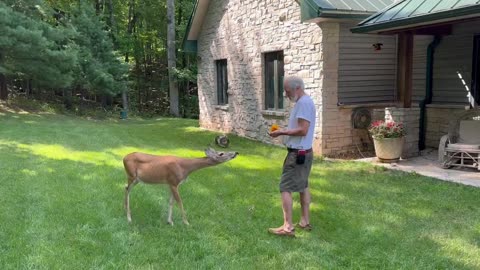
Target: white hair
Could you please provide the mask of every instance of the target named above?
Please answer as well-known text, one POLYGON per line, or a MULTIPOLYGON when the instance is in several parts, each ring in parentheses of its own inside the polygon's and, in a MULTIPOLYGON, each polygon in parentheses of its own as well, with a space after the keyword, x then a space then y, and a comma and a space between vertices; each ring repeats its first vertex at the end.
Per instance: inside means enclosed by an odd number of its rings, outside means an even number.
POLYGON ((288 86, 289 88, 293 89, 297 89, 298 86, 303 92, 305 89, 305 87, 303 79, 297 76, 287 76, 289 77, 285 77, 284 81, 288 86))

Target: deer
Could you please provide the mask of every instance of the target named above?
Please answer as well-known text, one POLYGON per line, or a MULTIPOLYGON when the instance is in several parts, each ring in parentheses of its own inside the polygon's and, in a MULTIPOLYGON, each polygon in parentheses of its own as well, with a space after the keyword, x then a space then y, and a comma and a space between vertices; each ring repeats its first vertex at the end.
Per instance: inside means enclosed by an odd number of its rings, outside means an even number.
POLYGON ((124 206, 126 211, 128 223, 132 222, 129 200, 129 195, 133 187, 140 182, 147 184, 165 184, 169 186, 171 194, 169 200, 169 205, 167 223, 173 225, 172 215, 173 205, 173 200, 176 201, 181 212, 183 223, 189 225, 180 195, 178 189, 180 184, 184 182, 191 173, 198 170, 206 167, 215 166, 233 159, 240 153, 236 152, 221 152, 209 147, 205 151, 205 157, 199 158, 185 158, 174 156, 161 156, 138 152, 134 152, 126 155, 123 159, 124 166, 127 176, 127 184, 125 188, 125 195, 124 206))

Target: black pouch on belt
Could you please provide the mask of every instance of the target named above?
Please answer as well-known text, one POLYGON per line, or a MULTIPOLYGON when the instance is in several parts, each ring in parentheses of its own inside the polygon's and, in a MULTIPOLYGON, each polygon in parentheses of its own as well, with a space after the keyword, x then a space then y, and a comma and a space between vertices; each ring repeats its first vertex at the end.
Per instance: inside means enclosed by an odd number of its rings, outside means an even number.
POLYGON ((305 160, 306 150, 299 150, 297 151, 296 164, 304 164, 305 162, 305 160))

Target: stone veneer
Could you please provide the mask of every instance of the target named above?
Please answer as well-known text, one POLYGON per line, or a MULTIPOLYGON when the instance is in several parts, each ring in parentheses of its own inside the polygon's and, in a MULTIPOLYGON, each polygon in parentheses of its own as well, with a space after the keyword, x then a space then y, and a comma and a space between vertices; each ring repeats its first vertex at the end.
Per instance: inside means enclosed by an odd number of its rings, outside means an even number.
POLYGON ((448 134, 449 129, 450 125, 458 119, 460 115, 467 111, 461 106, 456 106, 428 105, 426 115, 427 120, 426 127, 426 147, 438 148, 441 136, 448 134))
POLYGON ((388 108, 374 110, 373 117, 376 121, 382 119, 382 114, 385 121, 392 121, 399 122, 403 123, 405 130, 406 128, 407 135, 406 135, 404 147, 402 155, 403 158, 411 157, 420 155, 419 154, 418 142, 419 143, 420 108, 408 108, 386 107, 388 108))
MULTIPOLYGON (((320 139, 322 124, 321 114, 322 108, 322 101, 321 90, 323 86, 324 75, 321 71, 323 67, 321 42, 323 37, 322 28, 316 24, 308 23, 300 23, 300 7, 295 1, 284 0, 280 1, 276 0, 258 1, 259 0, 230 1, 212 0, 198 40, 198 74, 200 117, 200 127, 225 132, 230 132, 246 137, 270 143, 281 144, 279 139, 272 140, 267 134, 268 127, 275 123, 285 127, 288 122, 288 114, 293 104, 285 99, 285 111, 264 111, 263 54, 268 52, 283 51, 285 76, 296 75, 304 79, 307 93, 312 97, 317 108, 317 122, 315 138, 316 142, 320 139), (216 98, 216 79, 215 60, 227 59, 229 104, 225 106, 218 106, 216 98)), ((317 142, 314 151, 321 153, 317 142)))
POLYGON ((300 8, 296 1, 278 0, 260 1, 256 0, 234 1, 212 0, 198 40, 198 75, 200 118, 200 127, 238 135, 269 143, 278 144, 283 142, 278 138, 272 140, 267 134, 268 127, 275 123, 285 127, 288 122, 289 112, 293 104, 285 100, 285 111, 264 111, 263 54, 274 51, 283 51, 285 76, 296 75, 304 79, 307 93, 313 98, 317 111, 314 145, 314 153, 333 156, 347 152, 358 151, 358 147, 370 142, 366 130, 353 130, 351 120, 352 108, 338 107, 338 84, 340 24, 332 22, 316 23, 300 23, 300 8), (227 59, 229 105, 218 107, 216 97, 216 79, 215 60, 227 59))

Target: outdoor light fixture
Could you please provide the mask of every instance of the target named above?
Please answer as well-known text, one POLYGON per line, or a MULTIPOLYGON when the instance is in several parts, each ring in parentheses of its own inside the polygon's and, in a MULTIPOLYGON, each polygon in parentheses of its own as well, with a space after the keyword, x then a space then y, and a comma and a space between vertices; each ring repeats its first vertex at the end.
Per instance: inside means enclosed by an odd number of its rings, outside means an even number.
POLYGON ((383 43, 376 43, 372 44, 372 45, 375 51, 379 51, 383 48, 380 47, 383 46, 383 43))

